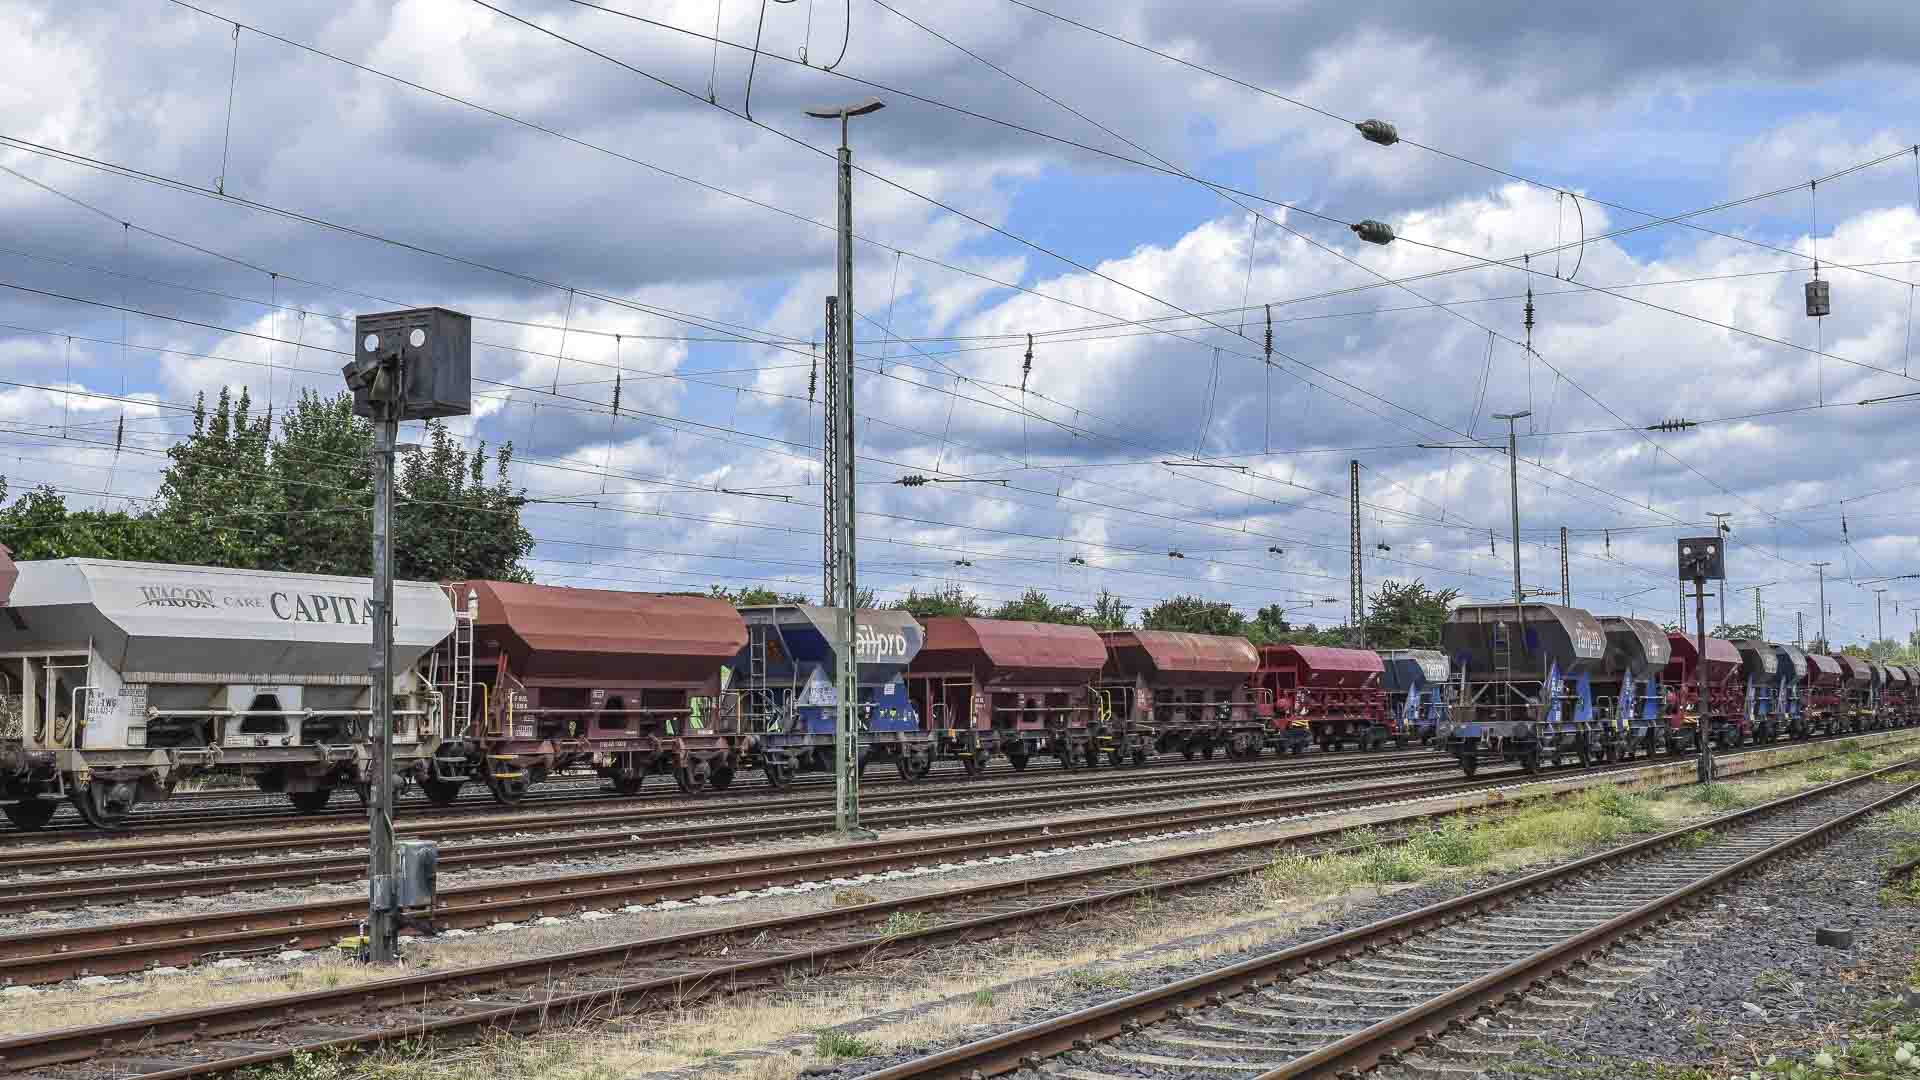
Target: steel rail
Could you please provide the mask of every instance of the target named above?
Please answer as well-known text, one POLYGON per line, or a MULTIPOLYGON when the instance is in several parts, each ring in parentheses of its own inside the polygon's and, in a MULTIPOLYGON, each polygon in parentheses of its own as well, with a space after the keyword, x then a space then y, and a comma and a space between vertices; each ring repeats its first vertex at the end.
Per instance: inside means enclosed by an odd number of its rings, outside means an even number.
MULTIPOLYGON (((124 1049, 147 1055, 183 1042, 215 1040, 273 1025, 320 1021, 345 1012, 361 1018, 416 1008, 421 1014, 380 1029, 343 1033, 339 1024, 314 1023, 291 1032, 298 1038, 263 1050, 257 1041, 231 1044, 241 1051, 174 1066, 155 1060, 141 1061, 142 1080, 165 1080, 226 1072, 286 1060, 295 1054, 373 1047, 395 1040, 416 1042, 487 1031, 525 1032, 589 1016, 634 1012, 769 984, 795 971, 818 972, 849 968, 871 959, 999 933, 1012 925, 1077 918, 1096 906, 1219 883, 1263 870, 1265 859, 1156 882, 1132 885, 1140 873, 1326 839, 1346 830, 1341 826, 1205 851, 1187 852, 1025 879, 670 935, 542 957, 394 978, 353 987, 322 990, 0 1040, 0 1068, 15 1072, 84 1060, 124 1049), (1123 886, 1094 896, 1076 895, 1035 905, 1027 903, 906 934, 856 933, 842 941, 832 932, 871 925, 898 912, 942 911, 967 902, 1019 900, 1051 887, 1090 882, 1117 875, 1123 886), (713 956, 719 952, 739 958, 729 962, 570 992, 539 992, 557 980, 669 957, 713 956), (536 988, 526 1000, 491 1006, 481 1001, 449 1002, 444 1015, 431 1015, 434 995, 487 993, 515 986, 536 988), (827 942, 795 950, 765 950, 760 944, 772 935, 800 930, 827 933, 827 942)), ((1465 810, 1453 807, 1403 815, 1398 821, 1415 821, 1465 810)), ((1690 827, 1630 847, 1643 849, 1685 834, 1690 827)), ((1828 791, 1873 778, 1871 774, 1816 789, 1828 791)), ((1357 930, 1325 941, 1352 943, 1357 930)), ((1521 885, 1548 876, 1547 872, 1522 879, 1521 885)), ((1604 855, 1578 861, 1575 866, 1590 865, 1604 855)))
MULTIPOLYGON (((1594 869, 1675 845, 1701 829, 1721 831, 1912 766, 1902 762, 1641 840, 1360 927, 993 1036, 864 1075, 861 1080, 962 1080, 1036 1067, 1043 1058, 1090 1046, 1206 1004, 1217 1004, 1246 991, 1277 985, 1330 965, 1537 894, 1594 869)), ((1477 1012, 1491 1010, 1493 1001, 1517 999, 1571 959, 1581 960, 1604 951, 1608 943, 1675 913, 1680 905, 1763 864, 1920 792, 1920 784, 1910 784, 1883 798, 1846 813, 1712 873, 1643 906, 1259 1076, 1254 1080, 1290 1080, 1307 1074, 1350 1077, 1477 1012)))
MULTIPOLYGON (((706 825, 673 825, 636 831, 631 810, 609 810, 560 817, 550 814, 447 824, 403 822, 397 829, 401 834, 442 840, 536 830, 556 836, 522 838, 516 842, 527 848, 563 843, 571 847, 611 839, 659 843, 801 835, 831 826, 830 799, 808 798, 761 804, 748 813, 737 807, 696 807, 667 817, 672 821, 718 820, 706 825), (597 833, 583 832, 591 824, 614 824, 614 829, 597 833), (778 825, 761 825, 771 817, 778 825)), ((1321 775, 1242 773, 1229 777, 1139 778, 1132 784, 1097 786, 1077 792, 1053 790, 1067 785, 1050 784, 1020 789, 1013 798, 981 799, 995 792, 952 792, 936 797, 901 791, 880 805, 908 804, 868 815, 875 824, 899 826, 985 814, 1098 806, 1125 799, 1204 797, 1274 787, 1277 780, 1291 788, 1409 774, 1407 765, 1369 767, 1321 775)), ((285 855, 296 851, 353 847, 365 842, 365 827, 331 827, 282 835, 232 837, 189 843, 147 840, 125 843, 23 850, 0 854, 0 873, 60 872, 179 859, 285 855)), ((1439 762, 1412 772, 1454 772, 1449 763, 1439 762)), ((512 850, 509 842, 501 841, 501 850, 512 850)))
MULTIPOLYGON (((1143 769, 1132 766, 1054 770, 996 765, 980 777, 966 777, 954 768, 911 782, 883 775, 862 780, 863 788, 926 790, 976 791, 996 785, 1045 783, 1038 776, 1050 776, 1060 783, 1088 782, 1089 775, 1161 775, 1162 780, 1187 779, 1260 769, 1286 773, 1324 767, 1336 760, 1358 766, 1439 756, 1437 751, 1415 748, 1374 753, 1328 754, 1316 750, 1306 758, 1213 762, 1212 757, 1187 761, 1162 754, 1143 769)), ((521 803, 505 807, 483 793, 463 794, 454 805, 439 807, 420 797, 404 799, 400 805, 409 818, 521 814, 545 808, 619 805, 653 809, 663 803, 760 802, 806 796, 790 796, 758 779, 738 776, 732 786, 689 794, 673 789, 638 795, 621 795, 602 789, 587 792, 534 789, 521 803)), ((194 805, 175 808, 160 802, 136 810, 129 827, 141 832, 269 821, 295 824, 364 816, 365 809, 348 799, 314 812, 299 812, 284 804, 222 807, 203 803, 271 797, 259 791, 237 791, 231 794, 182 796, 194 805)), ((98 830, 76 819, 29 831, 0 822, 0 848, 41 838, 61 841, 97 837, 125 837, 129 830, 98 830)), ((792 786, 807 789, 830 787, 832 781, 817 774, 801 774, 792 786)), ((577 789, 599 778, 571 777, 564 786, 577 789)))
MULTIPOLYGON (((1422 799, 1493 788, 1513 778, 1484 780, 1417 781, 1330 793, 1297 793, 1209 806, 1113 814, 1098 818, 1006 827, 752 857, 724 857, 621 870, 558 875, 445 890, 431 920, 439 929, 466 928, 603 909, 607 906, 657 902, 888 871, 953 859, 972 859, 1234 823, 1281 814, 1321 813, 1377 805, 1384 799, 1422 799)), ((36 984, 93 974, 122 974, 157 965, 180 965, 202 959, 329 946, 354 932, 365 913, 365 898, 351 897, 333 901, 36 931, 0 937, 0 983, 36 984)))

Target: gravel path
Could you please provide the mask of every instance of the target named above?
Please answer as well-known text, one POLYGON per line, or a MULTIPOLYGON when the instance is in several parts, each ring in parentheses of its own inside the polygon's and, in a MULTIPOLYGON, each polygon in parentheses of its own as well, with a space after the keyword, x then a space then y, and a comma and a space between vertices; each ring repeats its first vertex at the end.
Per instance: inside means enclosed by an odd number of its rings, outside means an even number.
POLYGON ((1713 908, 1675 927, 1706 932, 1665 965, 1622 990, 1607 1005, 1576 1020, 1550 1046, 1526 1049, 1492 1075, 1641 1076, 1648 1066, 1705 1067, 1716 1074, 1753 1069, 1771 1055, 1804 1055, 1865 1023, 1890 1017, 1892 1002, 1904 988, 1920 944, 1920 904, 1884 902, 1880 896, 1881 878, 1895 836, 1883 827, 1857 828, 1829 847, 1786 862, 1718 895, 1713 908), (1824 948, 1814 942, 1820 926, 1851 926, 1857 935, 1852 949, 1824 948))

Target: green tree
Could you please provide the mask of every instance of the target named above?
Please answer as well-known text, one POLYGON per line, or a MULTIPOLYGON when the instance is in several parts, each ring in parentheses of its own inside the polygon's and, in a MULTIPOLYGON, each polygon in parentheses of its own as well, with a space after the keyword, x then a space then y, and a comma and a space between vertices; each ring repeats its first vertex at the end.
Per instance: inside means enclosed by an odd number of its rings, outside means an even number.
POLYGON ((812 604, 812 597, 801 593, 783 593, 757 586, 729 587, 715 583, 709 587, 708 593, 710 597, 724 600, 736 607, 763 606, 777 604, 812 604))
MULTIPOLYGON (((66 507, 63 496, 49 486, 29 491, 11 504, 0 509, 0 542, 10 549, 15 560, 36 560, 74 557, 150 561, 166 557, 161 547, 161 535, 148 518, 119 511, 93 510, 74 511, 66 507)), ((6 502, 7 486, 4 477, 0 477, 0 505, 6 502)))
POLYGON ((923 594, 911 588, 907 596, 891 605, 893 609, 906 611, 918 618, 945 616, 978 616, 983 614, 983 608, 978 598, 954 585, 949 585, 935 592, 923 594))
POLYGON ((1369 599, 1365 627, 1368 646, 1377 649, 1420 647, 1434 648, 1440 645, 1440 630, 1460 594, 1457 588, 1431 590, 1420 580, 1407 583, 1384 581, 1369 599))
POLYGON ((1127 627, 1131 606, 1121 602, 1120 598, 1103 589, 1096 598, 1088 619, 1088 624, 1099 630, 1119 630, 1127 627))
POLYGON ((1760 638, 1759 627, 1753 624, 1722 624, 1715 627, 1710 633, 1711 637, 1729 640, 1760 638))
MULTIPOLYGON (((69 511, 52 491, 35 492, 4 511, 4 521, 23 541, 36 534, 40 540, 15 546, 20 558, 56 558, 70 555, 358 576, 370 574, 371 427, 352 414, 349 396, 304 395, 277 427, 271 414, 255 416, 245 391, 236 399, 223 389, 210 411, 203 397, 196 405, 193 434, 168 449, 169 463, 152 508, 138 516, 97 511, 69 511)), ((510 448, 465 450, 441 423, 429 421, 421 450, 404 456, 396 477, 395 570, 400 578, 422 580, 477 578, 532 580, 520 563, 535 543, 518 518, 526 499, 509 484, 510 448)))
POLYGON ((999 619, 1065 624, 1084 624, 1087 620, 1087 614, 1081 606, 1068 604, 1055 604, 1042 590, 1030 588, 1017 600, 1006 601, 995 610, 992 617, 999 619))
POLYGON ((1207 601, 1199 597, 1182 595, 1164 601, 1145 610, 1141 618, 1141 626, 1146 629, 1179 631, 1230 636, 1245 636, 1249 621, 1228 603, 1207 601))

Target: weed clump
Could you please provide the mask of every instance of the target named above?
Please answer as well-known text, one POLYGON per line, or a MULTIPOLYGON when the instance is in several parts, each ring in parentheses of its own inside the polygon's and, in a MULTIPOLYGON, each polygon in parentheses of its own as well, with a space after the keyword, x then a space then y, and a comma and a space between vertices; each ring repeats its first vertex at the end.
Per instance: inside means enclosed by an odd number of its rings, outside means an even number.
POLYGON ((817 1031, 814 1050, 817 1056, 828 1059, 856 1058, 869 1056, 876 1052, 876 1048, 871 1044, 847 1032, 832 1029, 817 1031))

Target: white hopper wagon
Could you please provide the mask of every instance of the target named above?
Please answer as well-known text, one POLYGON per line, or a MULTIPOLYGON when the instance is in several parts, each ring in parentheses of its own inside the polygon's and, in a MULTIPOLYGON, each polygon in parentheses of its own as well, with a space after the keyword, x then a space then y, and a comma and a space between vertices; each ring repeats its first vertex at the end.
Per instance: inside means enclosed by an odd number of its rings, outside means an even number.
MULTIPOLYGON (((296 808, 323 807, 336 786, 351 785, 365 795, 369 768, 371 588, 369 579, 81 559, 12 562, 0 547, 0 805, 17 827, 39 828, 67 798, 98 828, 123 825, 136 802, 168 798, 177 783, 195 775, 222 774, 250 776, 264 791, 288 793, 296 808), (5 570, 18 571, 8 590, 5 570)), ((431 583, 394 584, 395 774, 417 773, 440 728, 438 695, 414 671, 415 662, 453 631, 453 613, 443 590, 431 583)))

